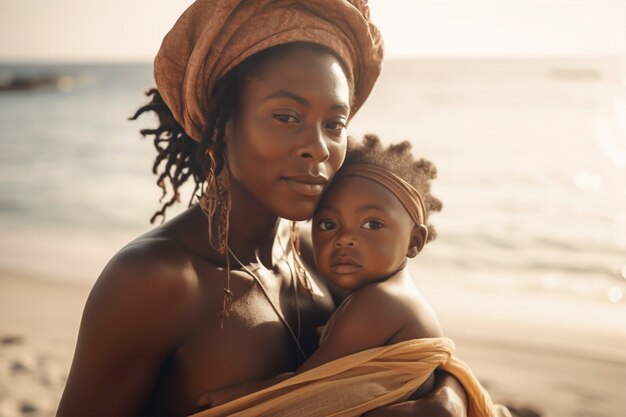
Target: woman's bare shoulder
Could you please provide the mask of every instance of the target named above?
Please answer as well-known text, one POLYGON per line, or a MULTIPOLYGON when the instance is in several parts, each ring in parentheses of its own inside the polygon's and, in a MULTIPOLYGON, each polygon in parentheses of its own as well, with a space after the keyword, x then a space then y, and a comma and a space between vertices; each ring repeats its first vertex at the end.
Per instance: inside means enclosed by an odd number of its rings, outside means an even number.
POLYGON ((198 290, 199 282, 191 261, 190 255, 181 244, 175 241, 164 237, 147 236, 138 238, 121 249, 106 265, 93 288, 89 298, 89 302, 114 302, 118 305, 128 299, 133 298, 128 307, 135 311, 145 309, 158 316, 167 315, 172 319, 171 313, 181 311, 180 306, 184 304, 190 306, 194 304, 198 290))
POLYGON ((73 362, 59 410, 59 415, 112 415, 139 414, 147 402, 165 361, 174 354, 192 327, 197 316, 198 283, 188 256, 183 248, 174 241, 161 238, 147 237, 138 239, 125 247, 114 256, 101 273, 90 294, 85 307, 73 362), (102 398, 108 399, 103 404, 102 398))
POLYGON ((121 249, 109 262, 104 269, 101 276, 108 280, 117 280, 128 281, 131 286, 136 280, 139 285, 145 281, 150 282, 154 285, 173 286, 193 286, 197 279, 191 260, 191 254, 178 242, 171 238, 160 236, 144 236, 133 241, 121 249))

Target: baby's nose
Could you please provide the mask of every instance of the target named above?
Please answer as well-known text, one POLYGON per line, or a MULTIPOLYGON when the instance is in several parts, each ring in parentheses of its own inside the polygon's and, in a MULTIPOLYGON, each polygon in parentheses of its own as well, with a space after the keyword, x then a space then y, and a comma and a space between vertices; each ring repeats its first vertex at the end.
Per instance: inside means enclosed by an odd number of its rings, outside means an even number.
POLYGON ((357 241, 356 237, 352 234, 348 233, 342 233, 335 241, 335 247, 340 247, 345 246, 352 247, 357 246, 357 241))

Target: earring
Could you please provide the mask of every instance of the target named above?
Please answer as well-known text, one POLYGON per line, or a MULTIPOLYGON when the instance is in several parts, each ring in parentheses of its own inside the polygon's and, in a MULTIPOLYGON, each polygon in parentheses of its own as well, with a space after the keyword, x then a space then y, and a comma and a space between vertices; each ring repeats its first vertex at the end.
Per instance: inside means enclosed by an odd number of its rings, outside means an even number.
POLYGON ((205 190, 200 200, 200 207, 207 216, 209 241, 211 246, 226 257, 227 275, 227 286, 224 291, 222 310, 218 314, 220 321, 221 328, 223 328, 223 320, 228 317, 231 311, 233 294, 230 288, 230 258, 228 250, 228 242, 229 220, 231 207, 230 188, 230 172, 228 168, 228 164, 224 164, 225 173, 218 176, 215 169, 216 165, 215 151, 211 148, 205 152, 210 161, 210 167, 207 177, 205 190))
POLYGON ((293 256, 296 275, 297 279, 303 286, 306 290, 310 297, 313 293, 312 286, 305 268, 304 267, 301 259, 300 244, 297 222, 292 221, 290 231, 290 236, 291 248, 293 256))
POLYGON ((208 227, 209 239, 211 246, 217 250, 221 255, 226 253, 229 226, 229 218, 231 207, 230 190, 230 172, 227 165, 225 165, 226 175, 216 175, 215 169, 216 165, 215 153, 213 149, 208 149, 206 153, 210 160, 210 166, 206 181, 207 185, 199 204, 208 217, 208 227))

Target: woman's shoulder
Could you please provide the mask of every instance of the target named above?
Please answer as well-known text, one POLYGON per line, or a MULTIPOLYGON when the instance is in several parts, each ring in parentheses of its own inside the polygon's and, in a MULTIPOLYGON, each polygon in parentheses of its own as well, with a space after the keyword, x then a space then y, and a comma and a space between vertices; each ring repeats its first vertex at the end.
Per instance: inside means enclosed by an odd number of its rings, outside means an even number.
POLYGON ((88 298, 82 318, 75 355, 61 409, 67 414, 95 414, 93 398, 97 398, 98 392, 103 392, 108 400, 103 408, 108 415, 137 414, 154 386, 165 360, 172 357, 197 321, 197 286, 184 251, 172 240, 150 237, 142 237, 125 246, 114 256, 101 273, 88 298), (125 382, 120 387, 119 378, 125 382), (102 382, 94 385, 93 380, 102 382))
POLYGON ((138 238, 121 249, 109 262, 102 271, 91 292, 89 299, 97 304, 108 303, 120 304, 129 299, 129 313, 136 314, 149 309, 154 315, 167 314, 180 310, 181 304, 192 305, 197 296, 199 284, 197 275, 193 267, 189 253, 175 240, 159 236, 146 236, 138 238))
POLYGON ((116 253, 103 270, 103 275, 110 278, 121 277, 125 280, 136 281, 148 281, 155 285, 192 285, 196 280, 189 251, 181 244, 175 240, 166 236, 153 236, 149 235, 140 237, 129 243, 116 253))

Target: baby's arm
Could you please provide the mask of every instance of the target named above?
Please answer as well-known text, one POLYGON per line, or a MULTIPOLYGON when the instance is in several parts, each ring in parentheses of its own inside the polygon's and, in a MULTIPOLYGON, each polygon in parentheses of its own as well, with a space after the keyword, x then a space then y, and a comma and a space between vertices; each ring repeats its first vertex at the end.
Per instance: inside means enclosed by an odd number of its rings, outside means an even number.
POLYGON ((356 291, 338 313, 334 320, 333 325, 323 344, 297 369, 296 373, 301 373, 339 358, 372 348, 383 346, 403 327, 407 319, 406 312, 402 305, 391 295, 377 284, 370 284, 356 291))
MULTIPOLYGON (((300 373, 339 358, 365 350, 386 345, 408 324, 409 319, 413 317, 413 312, 408 310, 403 302, 382 288, 384 284, 371 284, 357 291, 335 319, 335 323, 327 337, 326 341, 299 367, 296 373, 300 373)), ((411 395, 411 399, 418 399, 429 393, 435 387, 435 376, 433 372, 418 389, 411 395)), ((424 323, 415 338, 435 337, 441 334, 432 334, 432 327, 439 327, 424 323)))

